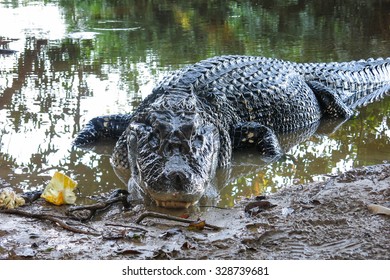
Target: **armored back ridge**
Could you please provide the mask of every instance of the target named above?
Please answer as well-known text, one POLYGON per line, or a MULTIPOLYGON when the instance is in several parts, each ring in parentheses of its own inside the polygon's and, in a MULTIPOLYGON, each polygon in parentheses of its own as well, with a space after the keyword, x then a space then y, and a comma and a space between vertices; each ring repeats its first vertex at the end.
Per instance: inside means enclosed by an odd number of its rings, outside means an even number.
POLYGON ((96 140, 100 136, 120 136, 114 149, 112 163, 115 171, 122 176, 131 171, 131 176, 124 176, 129 188, 139 190, 153 199, 158 205, 166 207, 187 207, 197 202, 207 189, 213 188, 213 179, 217 166, 229 166, 233 149, 251 147, 256 147, 263 157, 274 160, 284 154, 275 133, 292 131, 312 127, 322 118, 347 119, 354 115, 354 109, 384 97, 390 90, 390 59, 383 59, 337 63, 296 63, 280 60, 260 57, 240 56, 222 56, 208 59, 176 71, 165 77, 132 115, 119 115, 98 117, 90 121, 75 139, 75 144, 80 145, 96 140))

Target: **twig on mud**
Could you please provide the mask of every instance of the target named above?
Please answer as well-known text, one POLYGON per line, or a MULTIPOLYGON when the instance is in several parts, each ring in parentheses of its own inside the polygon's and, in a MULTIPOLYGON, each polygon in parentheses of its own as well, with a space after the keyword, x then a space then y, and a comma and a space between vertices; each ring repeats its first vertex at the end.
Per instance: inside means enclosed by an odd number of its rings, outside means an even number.
POLYGON ((105 201, 96 203, 91 205, 78 206, 74 206, 68 209, 66 213, 68 215, 70 215, 75 218, 81 221, 86 221, 92 218, 98 210, 103 210, 118 202, 121 202, 125 208, 129 208, 130 204, 127 200, 127 195, 122 193, 121 193, 117 196, 109 199, 105 201), (87 211, 89 212, 85 216, 81 216, 73 213, 77 212, 81 213, 81 211, 87 211))
MULTIPOLYGON (((148 217, 165 219, 168 220, 180 222, 190 224, 195 223, 198 221, 190 220, 186 219, 169 215, 159 213, 155 212, 149 212, 149 211, 141 214, 136 221, 137 224, 141 223, 144 219, 148 217)), ((220 230, 223 228, 218 226, 217 226, 206 223, 205 222, 205 227, 211 228, 211 229, 216 230, 220 230)))
POLYGON ((231 210, 231 208, 225 207, 216 206, 212 205, 199 205, 200 208, 209 208, 218 209, 227 210, 231 210))
POLYGON ((26 217, 39 219, 42 220, 46 220, 51 221, 57 224, 63 228, 72 232, 84 234, 86 234, 98 236, 101 234, 97 232, 86 231, 72 226, 71 226, 62 220, 58 217, 46 214, 34 213, 32 213, 17 209, 5 209, 0 211, 0 212, 9 214, 13 214, 26 217))
POLYGON ((147 230, 143 228, 132 225, 128 225, 113 223, 106 223, 103 225, 108 226, 120 227, 129 228, 142 231, 145 232, 147 232, 147 230))

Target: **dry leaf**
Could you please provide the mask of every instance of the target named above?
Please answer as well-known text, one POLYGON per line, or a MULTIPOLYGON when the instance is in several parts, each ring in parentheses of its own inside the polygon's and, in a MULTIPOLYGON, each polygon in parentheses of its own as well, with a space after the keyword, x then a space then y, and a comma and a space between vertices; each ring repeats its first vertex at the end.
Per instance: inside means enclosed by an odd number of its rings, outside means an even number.
POLYGON ((198 220, 194 222, 189 224, 188 227, 189 230, 203 230, 206 224, 205 220, 198 220))
POLYGON ((385 207, 380 205, 375 204, 371 204, 367 206, 370 211, 375 214, 379 214, 388 215, 390 216, 390 208, 385 207))
POLYGON ((276 205, 273 204, 268 201, 264 200, 260 200, 262 201, 257 201, 248 203, 244 210, 246 214, 247 212, 250 216, 254 216, 265 210, 275 207, 276 205))
POLYGON ((141 254, 143 253, 137 250, 128 248, 129 249, 125 248, 122 248, 124 249, 119 249, 114 251, 115 253, 124 255, 131 254, 136 255, 141 254))
POLYGON ((186 241, 182 244, 181 249, 187 250, 190 249, 195 249, 195 246, 187 241, 186 241))
POLYGON ((190 215, 186 213, 181 215, 180 214, 180 218, 188 219, 190 215))

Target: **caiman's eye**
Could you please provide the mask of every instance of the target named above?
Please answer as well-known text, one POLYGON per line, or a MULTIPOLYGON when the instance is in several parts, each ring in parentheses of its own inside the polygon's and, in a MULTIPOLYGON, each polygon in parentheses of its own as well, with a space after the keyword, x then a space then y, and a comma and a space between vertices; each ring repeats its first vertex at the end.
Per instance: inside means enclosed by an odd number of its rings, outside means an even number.
POLYGON ((180 130, 186 139, 190 139, 193 133, 194 129, 194 124, 192 123, 188 123, 190 124, 185 124, 180 127, 180 130))
POLYGON ((168 135, 170 130, 171 130, 171 126, 168 124, 164 122, 157 122, 156 120, 154 127, 154 132, 157 134, 163 139, 168 135))

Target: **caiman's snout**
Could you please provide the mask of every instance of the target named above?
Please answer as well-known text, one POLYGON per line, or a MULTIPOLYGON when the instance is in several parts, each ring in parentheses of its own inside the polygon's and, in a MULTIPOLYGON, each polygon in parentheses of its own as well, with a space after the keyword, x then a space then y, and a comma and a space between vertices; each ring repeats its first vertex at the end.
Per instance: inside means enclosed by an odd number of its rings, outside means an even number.
POLYGON ((197 203, 200 198, 203 194, 205 187, 201 184, 193 180, 190 173, 180 170, 173 170, 169 171, 163 172, 160 177, 157 184, 153 184, 150 188, 147 188, 148 192, 152 199, 156 202, 157 206, 169 208, 187 208, 197 203))

